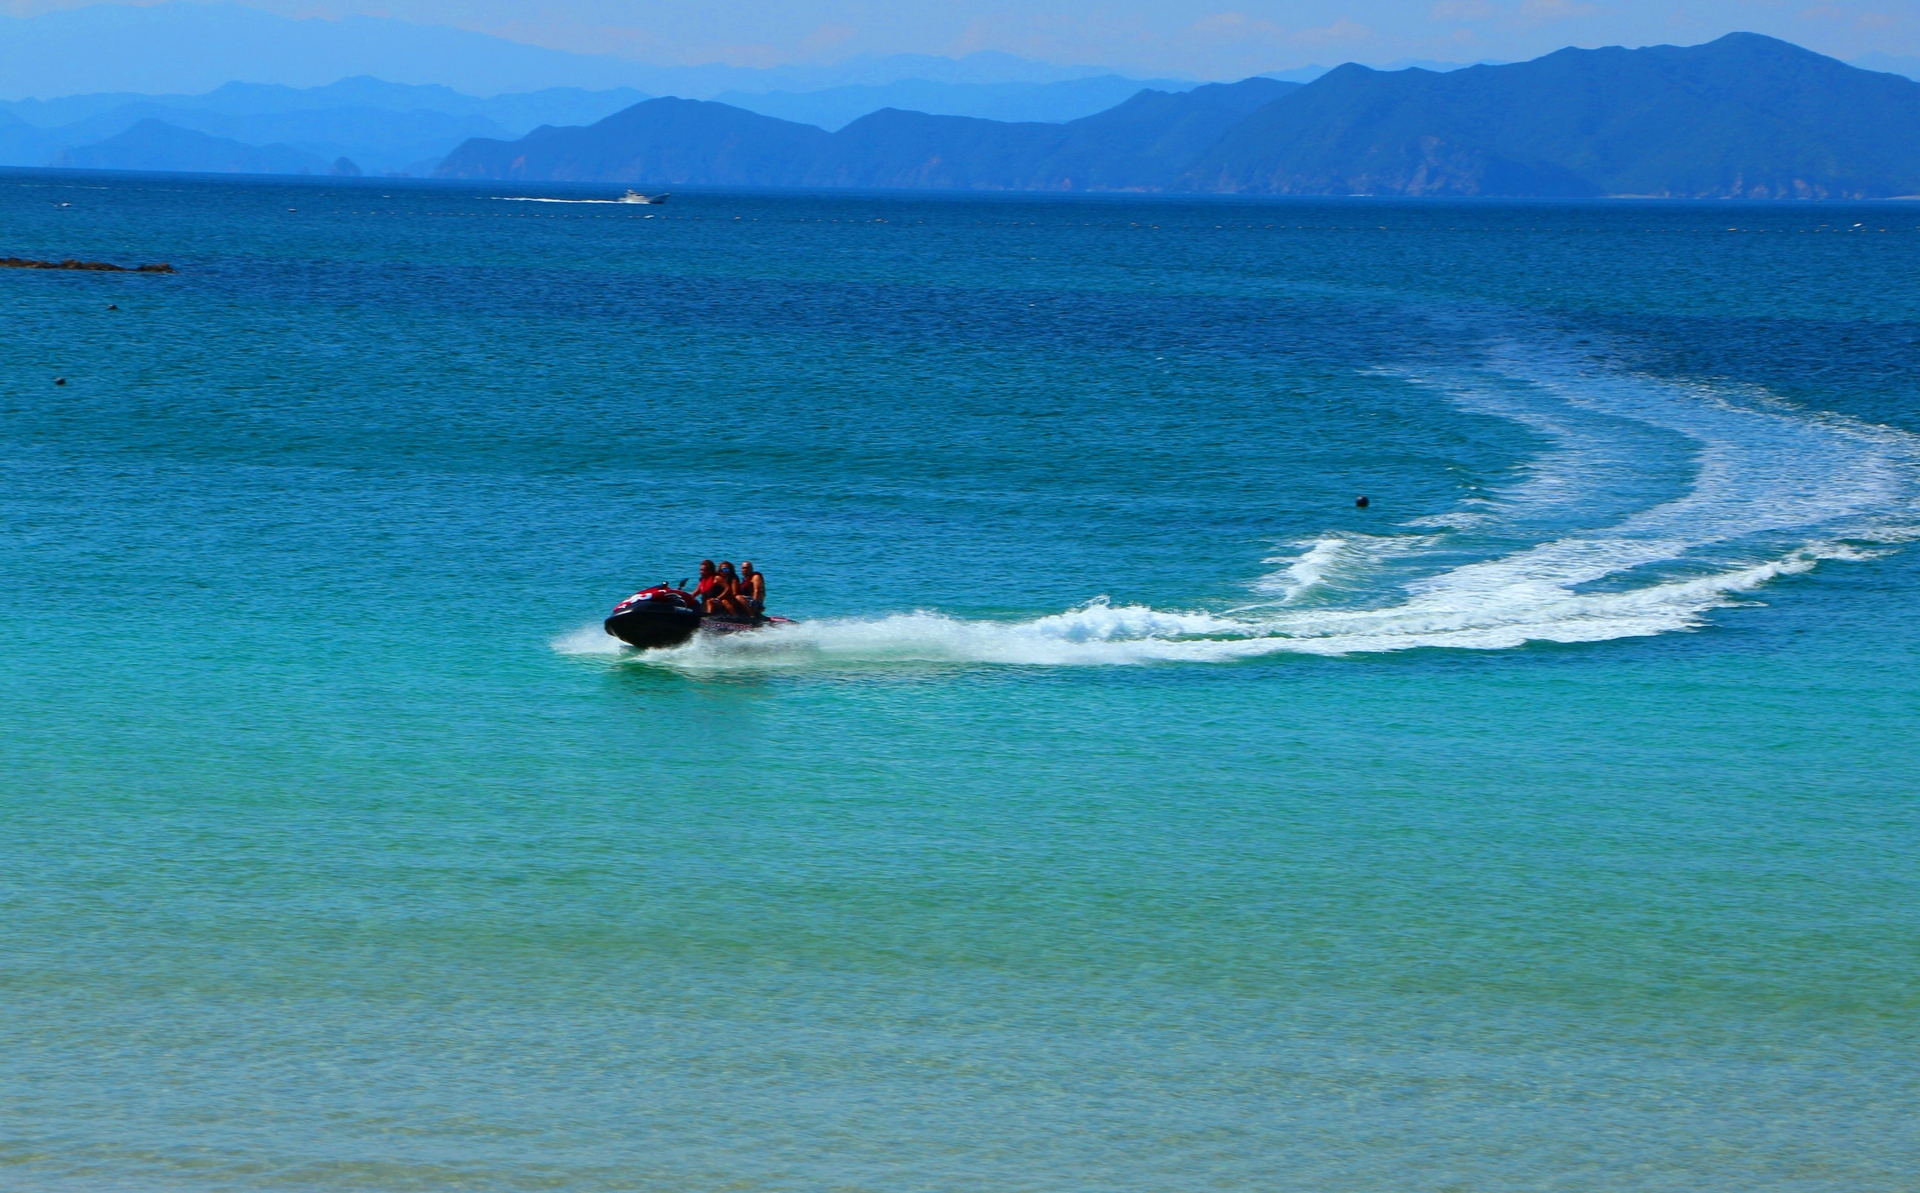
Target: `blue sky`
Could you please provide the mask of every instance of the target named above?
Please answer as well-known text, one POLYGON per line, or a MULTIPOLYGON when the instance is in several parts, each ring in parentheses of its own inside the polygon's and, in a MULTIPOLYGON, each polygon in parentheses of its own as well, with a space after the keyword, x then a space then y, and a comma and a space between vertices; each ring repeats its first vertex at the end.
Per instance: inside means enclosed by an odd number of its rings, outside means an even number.
MULTIPOLYGON (((337 17, 355 13, 465 28, 552 48, 667 64, 719 62, 748 66, 837 61, 861 53, 926 53, 952 56, 978 50, 998 50, 1060 63, 1111 66, 1135 75, 1234 78, 1261 71, 1353 60, 1381 64, 1408 57, 1457 61, 1525 59, 1567 45, 1697 43, 1737 29, 1771 34, 1844 59, 1875 52, 1920 56, 1920 0, 969 0, 318 0, 267 0, 249 5, 288 17, 337 17)), ((0 0, 0 10, 19 17, 78 5, 61 0, 0 0)))

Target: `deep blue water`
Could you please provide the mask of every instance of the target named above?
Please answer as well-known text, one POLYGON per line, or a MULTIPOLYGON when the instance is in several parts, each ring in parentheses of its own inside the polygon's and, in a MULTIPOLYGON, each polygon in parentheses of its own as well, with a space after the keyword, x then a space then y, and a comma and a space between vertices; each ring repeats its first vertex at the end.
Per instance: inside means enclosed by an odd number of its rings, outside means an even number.
POLYGON ((176 276, 0 271, 0 1183, 21 1190, 1691 1190, 1896 1191, 1920 1186, 1916 747, 1920 448, 1920 208, 1899 204, 1255 202, 880 195, 680 194, 664 207, 529 203, 421 183, 264 183, 12 171, 0 176, 0 256, 172 262, 176 276), (597 629, 615 600, 707 557, 755 560, 796 627, 636 656, 597 629))

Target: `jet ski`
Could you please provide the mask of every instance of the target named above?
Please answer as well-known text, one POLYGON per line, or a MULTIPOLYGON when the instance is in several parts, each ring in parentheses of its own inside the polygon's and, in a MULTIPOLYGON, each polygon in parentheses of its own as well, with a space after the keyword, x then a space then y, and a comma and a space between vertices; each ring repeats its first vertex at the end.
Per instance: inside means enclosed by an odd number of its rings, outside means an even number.
POLYGON ((731 633, 755 629, 774 624, 791 624, 790 619, 756 614, 749 617, 729 613, 703 612, 696 597, 682 588, 661 584, 636 593, 617 604, 603 624, 607 633, 636 648, 649 649, 681 645, 691 640, 696 632, 731 633))

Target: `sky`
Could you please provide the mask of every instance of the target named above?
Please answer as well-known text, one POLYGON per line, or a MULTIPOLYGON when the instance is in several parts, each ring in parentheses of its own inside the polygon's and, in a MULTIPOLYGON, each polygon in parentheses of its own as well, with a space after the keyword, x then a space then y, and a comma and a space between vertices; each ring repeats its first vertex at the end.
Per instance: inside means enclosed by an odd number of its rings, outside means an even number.
MULTIPOLYGON (((535 45, 667 65, 719 62, 753 67, 840 61, 858 54, 920 53, 954 56, 995 49, 1064 65, 1100 65, 1134 75, 1218 79, 1348 60, 1380 65, 1403 59, 1516 61, 1568 46, 1696 44, 1737 29, 1770 34, 1846 60, 1875 52, 1920 57, 1920 0, 257 0, 247 5, 291 17, 370 15, 479 31, 535 45)), ((86 0, 0 0, 0 10, 19 17, 79 5, 86 0)))

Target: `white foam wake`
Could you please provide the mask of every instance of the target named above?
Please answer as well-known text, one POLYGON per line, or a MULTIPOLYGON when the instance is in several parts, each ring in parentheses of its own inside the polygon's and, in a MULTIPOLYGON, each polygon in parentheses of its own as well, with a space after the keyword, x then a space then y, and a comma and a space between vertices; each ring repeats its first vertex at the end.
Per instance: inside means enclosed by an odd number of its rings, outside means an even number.
POLYGON ((607 204, 624 205, 631 205, 633 201, 621 199, 573 199, 538 197, 508 196, 494 196, 497 201, 512 201, 580 205, 603 205, 607 204))
MULTIPOLYGON (((1713 610, 1745 602, 1768 581, 1813 569, 1820 561, 1861 558, 1920 533, 1920 439, 1897 430, 1806 412, 1766 397, 1614 374, 1508 352, 1493 373, 1418 378, 1468 408, 1513 418, 1549 442, 1512 488, 1473 502, 1455 517, 1397 535, 1330 534, 1301 544, 1254 587, 1269 601, 1224 613, 1161 610, 1096 600, 1062 613, 1024 621, 976 620, 923 611, 868 619, 824 619, 742 635, 701 637, 683 647, 636 656, 648 663, 690 670, 764 669, 920 662, 1062 666, 1227 661, 1284 653, 1335 655, 1438 647, 1494 651, 1534 642, 1592 642, 1693 629, 1713 610), (1560 529, 1528 543, 1529 529, 1550 522, 1560 529), (1456 562, 1478 542, 1485 557, 1456 562)), ((618 642, 591 626, 554 643, 565 653, 618 653, 618 642)))
POLYGON ((1276 596, 1282 606, 1320 596, 1336 594, 1367 575, 1385 558, 1414 549, 1419 543, 1404 537, 1370 536, 1352 534, 1327 536, 1295 544, 1301 550, 1298 555, 1269 558, 1265 562, 1284 566, 1255 582, 1255 591, 1276 596))
MULTIPOLYGON (((1007 622, 965 619, 925 611, 873 619, 824 619, 727 636, 700 636, 686 646, 634 656, 651 664, 687 670, 787 669, 907 663, 974 663, 1039 666, 1120 665, 1165 662, 1225 662, 1281 653, 1340 655, 1433 647, 1483 650, 1504 649, 1538 641, 1575 643, 1654 634, 1696 626, 1707 611, 1730 605, 1777 576, 1807 571, 1819 560, 1857 557, 1859 552, 1841 543, 1728 572, 1610 594, 1557 592, 1479 604, 1428 598, 1381 610, 1317 610, 1310 614, 1244 618, 1097 603, 1035 620, 1007 622)), ((565 654, 621 654, 625 648, 597 627, 586 627, 554 643, 565 654)))

